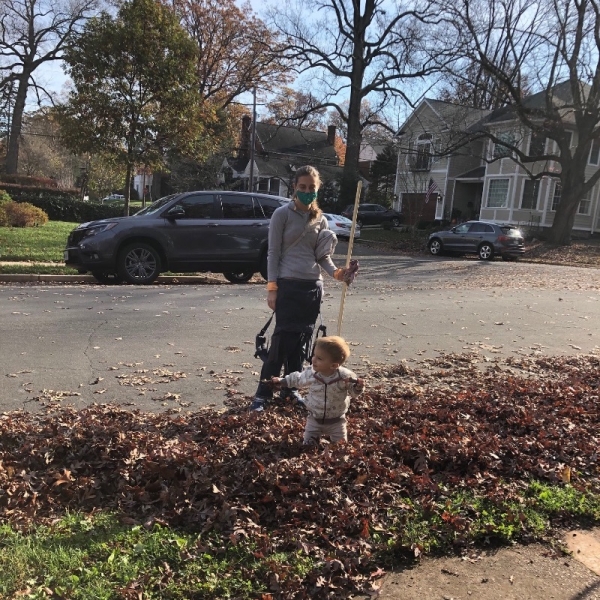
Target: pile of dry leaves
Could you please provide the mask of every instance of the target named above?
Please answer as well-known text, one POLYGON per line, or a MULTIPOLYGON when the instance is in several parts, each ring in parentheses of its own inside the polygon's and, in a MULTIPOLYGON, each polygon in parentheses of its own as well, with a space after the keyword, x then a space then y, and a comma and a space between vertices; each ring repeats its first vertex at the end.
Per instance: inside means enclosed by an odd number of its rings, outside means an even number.
MULTIPOLYGON (((365 589, 378 572, 371 558, 390 538, 390 515, 410 517, 412 508, 443 511, 444 499, 460 489, 494 500, 515 497, 530 479, 560 483, 568 466, 574 487, 600 492, 600 355, 559 358, 501 358, 483 368, 474 355, 449 355, 423 362, 415 370, 403 364, 371 369, 368 392, 352 404, 349 420, 350 442, 346 445, 303 448, 301 442, 304 416, 298 408, 279 404, 260 414, 248 414, 242 405, 223 411, 208 409, 186 415, 139 413, 104 404, 83 410, 49 409, 45 414, 9 413, 0 417, 0 517, 23 527, 69 511, 118 510, 130 522, 158 522, 220 536, 225 545, 253 539, 258 557, 276 551, 298 549, 320 560, 319 570, 302 581, 273 572, 268 585, 284 597, 334 597, 337 589, 365 589)), ((469 529, 469 515, 444 520, 448 536, 459 543, 469 529)))

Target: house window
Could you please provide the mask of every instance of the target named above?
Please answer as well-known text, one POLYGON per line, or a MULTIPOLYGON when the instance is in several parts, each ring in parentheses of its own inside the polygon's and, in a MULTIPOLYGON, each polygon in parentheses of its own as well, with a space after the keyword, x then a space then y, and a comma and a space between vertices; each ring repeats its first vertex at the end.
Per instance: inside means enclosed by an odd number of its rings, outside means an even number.
POLYGON ((600 161, 600 140, 594 140, 591 147, 590 152, 588 164, 597 166, 600 161))
POLYGON ((561 200, 562 186, 560 180, 555 180, 554 185, 554 190, 552 200, 551 211, 556 211, 561 200))
POLYGON ((512 156, 512 150, 509 146, 516 146, 517 141, 514 132, 499 132, 496 137, 500 140, 494 144, 493 154, 493 158, 495 159, 512 156))
POLYGON ((523 193, 521 203, 521 209, 537 210, 538 201, 540 184, 540 180, 538 179, 536 180, 528 179, 524 181, 523 193))
POLYGON ((489 183, 487 202, 487 208, 502 208, 506 206, 507 202, 509 179, 505 178, 500 179, 491 179, 489 183))
POLYGON ((416 145, 416 155, 414 158, 414 165, 413 167, 415 171, 429 171, 431 167, 433 149, 432 140, 432 134, 421 134, 418 139, 416 145))
POLYGON ((260 178, 258 182, 258 191, 261 192, 268 193, 269 191, 269 181, 271 181, 267 178, 260 178))
POLYGON ((577 214, 584 215, 590 215, 591 211, 591 198, 590 200, 591 194, 589 190, 580 201, 578 207, 577 214))
POLYGON ((532 131, 530 140, 529 151, 529 156, 531 157, 543 155, 545 153, 546 143, 546 137, 543 135, 536 132, 532 131))

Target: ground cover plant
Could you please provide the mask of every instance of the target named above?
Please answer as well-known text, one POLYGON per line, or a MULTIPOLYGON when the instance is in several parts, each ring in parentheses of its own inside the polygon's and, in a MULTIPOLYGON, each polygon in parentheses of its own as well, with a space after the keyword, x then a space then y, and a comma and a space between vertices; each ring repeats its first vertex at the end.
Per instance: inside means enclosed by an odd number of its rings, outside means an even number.
POLYGON ((547 538, 562 527, 600 523, 600 407, 600 354, 552 358, 538 356, 488 359, 475 354, 443 355, 410 367, 405 363, 370 368, 367 393, 353 404, 349 417, 350 443, 306 448, 301 445, 303 417, 300 408, 278 403, 263 414, 247 415, 247 401, 232 393, 227 409, 208 408, 192 413, 140 413, 109 404, 77 411, 64 406, 66 395, 48 392, 43 412, 7 412, 0 417, 0 554, 0 595, 39 598, 346 598, 361 591, 374 592, 385 568, 428 552, 467 552, 481 544, 547 538))

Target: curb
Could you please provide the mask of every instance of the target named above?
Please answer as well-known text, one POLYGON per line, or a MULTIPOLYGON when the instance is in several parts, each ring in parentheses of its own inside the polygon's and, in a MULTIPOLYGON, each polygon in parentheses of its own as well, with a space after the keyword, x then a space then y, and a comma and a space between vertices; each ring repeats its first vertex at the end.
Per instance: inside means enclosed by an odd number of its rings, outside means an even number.
MULTIPOLYGON (((91 275, 63 275, 41 274, 0 274, 0 283, 24 283, 28 282, 41 283, 81 283, 101 285, 106 285, 99 282, 91 275)), ((192 276, 159 276, 153 284, 187 285, 197 283, 201 283, 205 284, 207 281, 206 277, 192 276)), ((114 284, 112 285, 127 285, 126 284, 114 284)))

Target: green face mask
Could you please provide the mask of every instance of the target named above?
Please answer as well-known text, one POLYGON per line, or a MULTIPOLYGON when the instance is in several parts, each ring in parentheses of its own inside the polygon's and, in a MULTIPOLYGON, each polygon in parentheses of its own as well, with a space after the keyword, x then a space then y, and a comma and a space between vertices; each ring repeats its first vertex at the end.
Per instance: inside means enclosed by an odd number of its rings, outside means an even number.
POLYGON ((295 194, 299 201, 303 204, 307 206, 316 200, 318 196, 318 192, 308 192, 296 191, 295 194))

